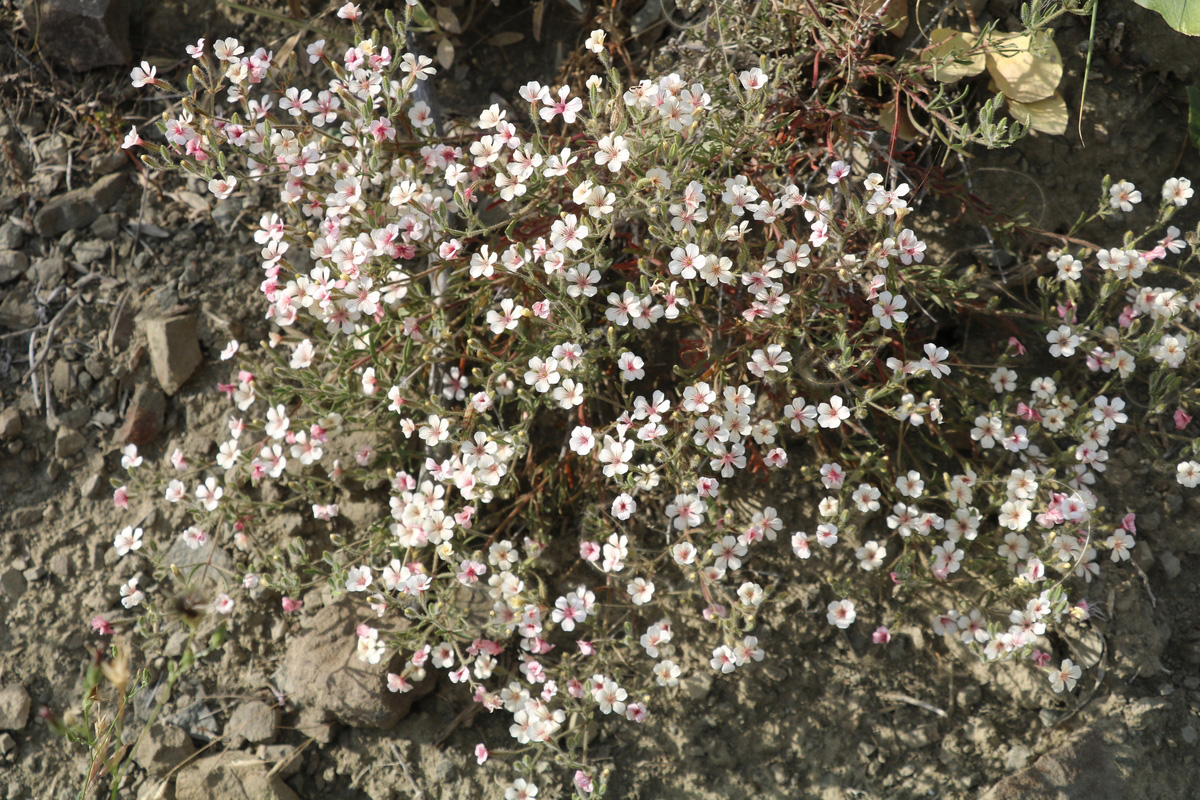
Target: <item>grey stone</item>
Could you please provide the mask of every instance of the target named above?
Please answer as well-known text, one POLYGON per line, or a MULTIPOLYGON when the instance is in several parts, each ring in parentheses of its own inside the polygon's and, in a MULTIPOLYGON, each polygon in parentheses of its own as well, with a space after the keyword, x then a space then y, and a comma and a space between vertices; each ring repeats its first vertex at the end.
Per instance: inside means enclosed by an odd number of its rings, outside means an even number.
POLYGON ((87 444, 86 438, 78 431, 70 428, 60 427, 57 433, 55 441, 55 456, 60 459, 70 458, 81 451, 87 444))
POLYGON ((0 690, 0 730, 21 730, 26 726, 31 706, 31 698, 22 684, 11 684, 0 690))
POLYGON ((28 270, 29 261, 25 253, 11 249, 0 249, 0 283, 7 283, 20 277, 28 270))
POLYGON ((937 723, 927 723, 910 729, 899 729, 896 733, 896 741, 905 748, 917 749, 925 747, 940 738, 937 723))
POLYGON ((148 382, 139 384, 126 410, 123 424, 118 435, 120 441, 127 444, 132 443, 142 447, 148 445, 157 438, 162 429, 166 405, 165 397, 158 389, 148 382))
POLYGON ((980 800, 1030 800, 1050 798, 1057 800, 1095 800, 1099 798, 1117 799, 1131 797, 1129 786, 1116 762, 1121 754, 1121 748, 1108 744, 1100 731, 1094 728, 1087 728, 1077 737, 1043 756, 1031 765, 993 786, 980 800))
POLYGON ((1018 744, 1013 746, 1005 756, 1005 767, 1013 772, 1024 768, 1028 763, 1032 755, 1032 751, 1027 747, 1023 745, 1018 744))
POLYGON ((211 741, 219 737, 219 731, 216 716, 203 698, 198 699, 189 697, 181 699, 178 705, 179 710, 166 721, 178 726, 194 738, 211 741))
POLYGON ((21 570, 14 568, 9 568, 0 573, 0 590, 9 601, 14 603, 19 600, 24 593, 27 587, 27 583, 23 575, 21 570))
POLYGON ((10 440, 20 435, 22 428, 22 419, 18 408, 9 407, 0 412, 0 441, 5 441, 10 440))
POLYGON ((156 377, 163 391, 169 396, 174 395, 202 362, 196 331, 197 319, 194 314, 186 313, 165 318, 150 318, 141 320, 147 339, 151 363, 156 377))
POLYGON ((103 66, 128 64, 131 60, 129 37, 130 10, 128 0, 26 0, 24 15, 28 29, 36 32, 39 44, 51 59, 79 72, 103 66))
POLYGON ((88 189, 77 189, 50 199, 34 218, 34 229, 38 235, 47 238, 55 238, 68 231, 90 225, 98 217, 99 212, 93 203, 88 189))
POLYGON ((97 472, 89 475, 82 483, 80 487, 81 497, 85 499, 94 499, 99 496, 103 479, 101 474, 97 472))
POLYGON ((50 382, 56 399, 62 404, 73 393, 75 386, 75 372, 73 364, 65 358, 58 358, 51 371, 50 382))
POLYGON ((127 165, 130 161, 130 157, 125 150, 118 150, 114 152, 103 152, 98 154, 92 160, 90 166, 93 174, 100 175, 108 175, 118 170, 127 165))
POLYGON ((1165 574, 1168 580, 1172 580, 1180 575, 1182 570, 1182 566, 1179 558, 1172 551, 1163 551, 1158 558, 1165 574))
POLYGON ((25 569, 22 573, 22 575, 28 583, 39 581, 45 576, 45 570, 40 566, 33 566, 25 569))
POLYGON ((958 690, 956 697, 956 701, 959 706, 963 708, 971 708, 978 704, 982 698, 982 691, 980 685, 971 683, 958 690))
POLYGON ((6 755, 14 750, 16 745, 14 738, 7 732, 0 735, 0 754, 6 755))
POLYGON ((78 242, 72 250, 73 257, 82 265, 86 266, 106 258, 110 251, 110 244, 100 239, 91 239, 78 242))
POLYGON ((11 219, 0 225, 0 250, 15 250, 20 248, 24 241, 24 230, 18 223, 11 219))
POLYGON ((332 743, 336 730, 336 724, 324 710, 314 707, 307 707, 302 709, 294 726, 295 730, 302 735, 311 738, 319 744, 326 745, 332 743))
POLYGON ((227 751, 221 754, 200 759, 180 770, 176 777, 175 800, 245 800, 250 797, 256 800, 298 800, 297 796, 283 781, 280 775, 270 775, 269 765, 253 763, 247 765, 245 755, 227 751))
POLYGON ((59 551, 52 556, 49 563, 49 567, 51 572, 63 579, 72 577, 74 573, 74 564, 69 554, 64 551, 59 551))
POLYGON ((11 329, 22 329, 34 326, 39 322, 35 303, 32 298, 32 286, 25 282, 0 292, 3 298, 0 302, 0 326, 5 326, 11 329))
POLYGON ((224 732, 225 736, 236 741, 238 737, 255 744, 273 742, 277 736, 280 722, 280 710, 260 701, 251 701, 238 706, 232 714, 224 732))
POLYGON ((45 291, 57 287, 67 273, 68 267, 67 262, 61 257, 54 256, 49 258, 39 259, 34 265, 34 269, 38 282, 45 291))
POLYGON ((432 675, 408 693, 393 693, 386 688, 387 672, 401 672, 404 659, 396 653, 374 665, 359 661, 354 633, 359 617, 353 600, 344 598, 302 621, 305 629, 291 641, 276 676, 277 684, 300 707, 317 709, 344 724, 354 727, 389 728, 408 713, 413 702, 434 687, 432 675))
POLYGON ((302 765, 299 748, 292 745, 281 744, 277 745, 260 745, 257 749, 256 754, 259 759, 269 762, 274 766, 283 761, 283 766, 278 768, 278 776, 285 779, 297 773, 302 765))
POLYGON ((157 723, 146 732, 133 755, 135 762, 155 777, 162 777, 194 753, 195 747, 189 735, 181 728, 176 725, 157 723))
POLYGON ((116 238, 120 232, 119 217, 114 214, 103 214, 93 223, 90 229, 100 240, 106 241, 110 241, 116 238))
POLYGON ((104 177, 94 183, 87 191, 89 200, 98 213, 106 213, 120 197, 127 181, 127 173, 119 172, 104 177))

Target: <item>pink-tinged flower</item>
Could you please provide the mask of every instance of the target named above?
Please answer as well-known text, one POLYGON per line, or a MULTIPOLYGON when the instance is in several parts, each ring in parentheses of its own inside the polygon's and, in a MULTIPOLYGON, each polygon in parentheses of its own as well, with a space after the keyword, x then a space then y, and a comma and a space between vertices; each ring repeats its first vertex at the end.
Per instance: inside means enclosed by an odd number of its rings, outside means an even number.
POLYGON ((588 794, 593 792, 594 788, 593 779, 581 770, 576 770, 573 781, 577 788, 583 793, 588 794))
POLYGON ((111 625, 107 620, 100 616, 94 616, 91 621, 91 627, 101 635, 112 635, 114 631, 111 625))
POLYGON ((1022 343, 1015 337, 1010 337, 1008 344, 1013 347, 1017 348, 1018 355, 1026 355, 1026 350, 1022 343))
POLYGON ((219 613, 227 615, 232 613, 235 604, 228 594, 222 593, 215 598, 213 605, 213 609, 219 613))
POLYGON ((160 83, 156 78, 156 68, 149 65, 147 61, 142 61, 139 67, 135 67, 131 73, 132 84, 134 88, 141 88, 147 85, 157 85, 160 83))
POLYGON ((114 539, 114 546, 118 555, 123 557, 130 552, 140 549, 142 544, 143 529, 139 527, 127 526, 119 532, 114 539))
POLYGON ((746 91, 755 91, 763 87, 767 82, 767 77, 760 68, 754 67, 749 70, 743 72, 739 74, 739 81, 746 91))
POLYGON ((301 609, 302 605, 301 601, 285 596, 283 597, 281 602, 282 608, 285 613, 291 613, 299 611, 301 609))
POLYGON ((831 163, 827 177, 827 182, 832 185, 836 185, 849 176, 850 172, 850 167, 844 162, 839 160, 831 163))
POLYGON ((198 59, 202 58, 204 54, 206 41, 203 37, 197 40, 196 45, 190 45, 185 48, 187 53, 194 59, 198 59))
POLYGON ((872 641, 876 644, 888 644, 891 640, 891 633, 887 627, 881 625, 872 633, 872 641))
POLYGON ((482 742, 476 745, 474 752, 478 764, 481 765, 486 762, 489 756, 489 752, 487 748, 482 742))
POLYGON ((135 125, 125 137, 122 144, 122 149, 130 149, 136 146, 144 146, 146 143, 139 135, 135 125))
POLYGON ((1177 430, 1182 430, 1191 422, 1192 418, 1184 409, 1180 408, 1174 412, 1173 419, 1177 430))
POLYGON ((1041 667, 1045 667, 1051 660, 1051 655, 1036 648, 1032 653, 1030 657, 1036 666, 1041 667))
POLYGON ((580 557, 589 562, 594 562, 599 560, 601 553, 601 549, 598 543, 589 541, 585 541, 580 543, 580 557))
POLYGON ((124 509, 128 508, 127 486, 121 486, 114 491, 113 497, 113 501, 116 507, 124 509))
POLYGON ((594 655, 595 649, 593 645, 590 641, 582 640, 577 640, 577 645, 582 655, 587 656, 594 655))

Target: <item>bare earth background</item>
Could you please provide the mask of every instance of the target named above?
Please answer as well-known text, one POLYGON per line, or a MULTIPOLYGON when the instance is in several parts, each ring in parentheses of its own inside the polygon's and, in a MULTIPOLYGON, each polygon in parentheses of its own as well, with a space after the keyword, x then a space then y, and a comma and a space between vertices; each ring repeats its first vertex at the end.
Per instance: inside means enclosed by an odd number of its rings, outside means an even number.
MULTIPOLYGON (((118 451, 129 437, 144 438, 146 459, 160 462, 175 448, 213 454, 224 433, 228 402, 213 388, 230 374, 216 356, 229 338, 255 342, 267 337, 256 292, 259 270, 249 228, 270 205, 272 193, 249 185, 225 202, 172 176, 144 176, 111 137, 164 111, 165 104, 129 87, 127 67, 72 74, 34 52, 13 0, 0 2, 0 417, 0 798, 74 798, 88 769, 84 749, 59 741, 35 715, 40 705, 61 710, 79 702, 80 679, 98 640, 88 621, 99 613, 123 627, 117 587, 149 562, 115 556, 113 534, 131 519, 113 508, 111 479, 123 480, 118 451), (154 322, 191 314, 202 363, 185 381, 190 332, 154 322), (53 343, 37 370, 38 400, 28 376, 32 328, 39 344, 53 343), (55 200, 64 211, 60 225, 35 225, 39 212, 55 200)), ((756 632, 769 654, 763 665, 723 677, 699 671, 657 705, 648 724, 603 726, 591 755, 612 767, 612 798, 971 798, 990 790, 989 800, 1190 798, 1200 796, 1200 586, 1200 500, 1148 467, 1144 450, 1118 438, 1100 493, 1109 509, 1138 512, 1137 571, 1114 568, 1085 592, 1099 613, 1060 650, 1089 668, 1076 694, 1056 697, 1042 674, 1024 663, 987 668, 884 603, 883 621, 900 633, 886 650, 872 645, 865 627, 840 634, 825 624, 816 577, 784 558, 760 568, 789 576, 756 632)), ((381 683, 359 685, 347 698, 305 698, 295 660, 306 651, 337 661, 347 639, 331 635, 355 618, 314 591, 299 616, 280 619, 277 594, 238 604, 226 647, 190 673, 143 746, 121 797, 154 797, 159 777, 173 773, 167 798, 498 798, 507 772, 493 763, 477 768, 471 751, 479 740, 498 750, 511 741, 499 716, 459 716, 472 705, 462 691, 442 681, 395 726, 382 731, 362 724, 385 691, 381 683), (283 703, 272 689, 296 686, 283 703)), ((1069 69, 1064 90, 1073 120, 1067 137, 1033 136, 1009 151, 979 154, 955 173, 995 209, 1024 211, 1036 227, 1058 232, 1092 204, 1103 173, 1135 181, 1149 199, 1171 174, 1200 179, 1195 152, 1185 152, 1186 86, 1200 77, 1200 48, 1131 3, 1114 0, 1101 6, 1099 43, 1080 142, 1074 133, 1087 20, 1066 19, 1057 35, 1069 69)), ((458 38, 456 62, 436 86, 444 117, 466 119, 531 78, 550 84, 592 26, 565 2, 546 2, 540 41, 533 40, 533 5, 505 0, 458 38), (499 48, 487 40, 502 31, 521 32, 523 42, 499 48)), ((279 47, 285 27, 197 0, 133 3, 133 52, 167 70, 183 63, 183 45, 205 34, 279 47)), ((988 253, 983 227, 929 196, 915 218, 941 255, 1013 266, 1024 253, 988 253)), ((747 503, 769 495, 786 521, 813 517, 814 490, 784 477, 769 485, 747 485, 747 503)), ((171 543, 183 523, 152 498, 135 498, 131 507, 149 539, 171 543)), ((686 52, 687 33, 659 23, 630 46, 686 52)), ((359 490, 342 505, 350 525, 377 513, 379 496, 359 490)), ((284 516, 271 524, 279 537, 304 534, 304 521, 284 516)), ((1008 22, 1016 8, 999 1, 980 12, 1008 22)), ((550 770, 538 797, 553 797, 564 776, 550 770)), ((620 4, 625 23, 643 8, 640 2, 620 4)), ((177 638, 161 643, 170 657, 182 646, 177 638)), ((698 638, 684 627, 676 640, 698 638)))

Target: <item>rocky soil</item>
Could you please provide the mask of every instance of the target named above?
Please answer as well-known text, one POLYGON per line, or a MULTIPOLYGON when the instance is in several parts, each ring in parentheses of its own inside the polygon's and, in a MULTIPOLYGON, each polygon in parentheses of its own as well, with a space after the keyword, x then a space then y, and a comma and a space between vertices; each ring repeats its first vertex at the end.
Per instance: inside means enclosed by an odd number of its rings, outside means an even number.
MULTIPOLYGON (((198 184, 147 174, 118 148, 113 135, 162 111, 161 103, 134 99, 124 67, 100 68, 80 76, 30 50, 31 34, 12 0, 0 2, 0 130, 0 798, 75 798, 88 769, 85 749, 55 738, 36 711, 77 706, 84 672, 99 641, 88 622, 98 614, 127 629, 118 587, 150 562, 135 553, 118 563, 112 535, 131 518, 112 504, 122 446, 136 442, 150 461, 163 462, 174 449, 214 454, 225 423, 226 401, 214 388, 230 371, 217 357, 228 338, 259 342, 269 333, 251 296, 260 278, 250 230, 270 201, 253 185, 218 203, 198 184)), ((1058 648, 1088 668, 1082 690, 1064 699, 1028 664, 985 668, 956 646, 897 616, 890 646, 873 646, 866 631, 834 632, 818 610, 816 576, 796 575, 756 632, 772 654, 761 667, 727 676, 693 674, 646 726, 603 728, 592 755, 612 769, 613 798, 933 798, 1165 800, 1195 796, 1200 779, 1200 501, 1151 471, 1132 441, 1117 454, 1100 491, 1108 507, 1138 513, 1137 569, 1113 570, 1087 590, 1097 616, 1058 648)), ((368 668, 355 658, 351 632, 361 613, 314 590, 297 615, 280 616, 276 594, 238 605, 228 642, 189 673, 137 746, 121 797, 223 800, 227 798, 434 799, 499 798, 506 770, 473 762, 475 742, 501 750, 510 737, 500 719, 470 715, 472 703, 449 682, 428 682, 418 694, 391 695, 382 682, 388 664, 368 668)), ((976 191, 1001 206, 1020 189, 988 185, 993 167, 1035 174, 1049 196, 1089 202, 1102 172, 1139 168, 1146 183, 1181 171, 1151 154, 1182 152, 1181 80, 1200 73, 1195 48, 1164 64, 1161 23, 1141 12, 1103 9, 1102 23, 1124 30, 1115 58, 1098 61, 1091 146, 1040 137, 975 164, 976 191), (1137 102, 1151 103, 1155 125, 1140 124, 1137 102)), ((466 114, 493 92, 513 94, 519 78, 552 82, 562 55, 581 35, 565 9, 551 4, 547 41, 520 54, 472 40, 461 43, 459 67, 442 89, 446 112, 466 114)), ((135 19, 131 52, 177 59, 178 48, 159 53, 147 41, 181 43, 203 34, 276 37, 268 22, 177 0, 135 19)), ((181 519, 147 497, 130 508, 148 540, 174 541, 181 519)), ((771 486, 793 518, 811 514, 811 489, 799 486, 771 486)), ((528 11, 505 3, 491 20, 496 29, 532 31, 528 11)), ((145 646, 153 669, 180 653, 185 642, 179 635, 145 646)), ((215 541, 206 550, 171 552, 178 566, 231 558, 215 541)), ((1041 225, 1055 229, 1075 213, 1069 201, 1047 205, 1041 225)), ((161 672, 131 713, 143 724, 166 677, 161 672)), ((549 772, 542 795, 552 797, 560 776, 549 772)))

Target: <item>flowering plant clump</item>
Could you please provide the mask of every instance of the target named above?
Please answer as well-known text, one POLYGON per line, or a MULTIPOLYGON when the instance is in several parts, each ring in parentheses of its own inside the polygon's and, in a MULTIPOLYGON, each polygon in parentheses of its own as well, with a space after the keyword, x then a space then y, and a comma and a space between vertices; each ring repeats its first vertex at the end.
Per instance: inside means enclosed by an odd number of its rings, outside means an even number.
MULTIPOLYGON (((825 581, 827 622, 839 630, 866 624, 880 645, 891 637, 878 623, 880 583, 924 617, 922 590, 953 594, 958 605, 924 622, 990 660, 1030 657, 1040 636, 1088 615, 1085 591, 1107 561, 1128 560, 1138 532, 1133 516, 1103 508, 1091 489, 1124 427, 1172 413, 1174 431, 1162 434, 1180 484, 1196 487, 1200 468, 1187 410, 1200 291, 1177 229, 1146 251, 1131 236, 1118 247, 1055 250, 1038 284, 1041 306, 1007 308, 976 290, 973 276, 935 262, 914 227, 911 187, 888 170, 860 174, 832 155, 818 173, 793 177, 767 163, 776 91, 764 63, 727 77, 669 75, 624 87, 598 30, 585 44, 605 69, 581 87, 524 85, 521 110, 488 107, 471 126, 439 135, 430 107, 414 95, 434 71, 429 59, 405 51, 406 23, 387 16, 385 29, 366 34, 358 8, 345 6, 356 43, 340 52, 317 40, 305 52, 328 80, 306 89, 272 53, 230 39, 188 48, 195 61, 180 111, 158 125, 166 141, 143 161, 198 177, 220 199, 253 182, 278 187, 278 206, 256 226, 270 339, 260 350, 231 341, 221 357, 241 364, 228 385, 229 436, 215 455, 176 453, 163 477, 126 451, 127 496, 152 490, 189 509, 193 523, 179 534, 189 547, 233 542, 237 562, 205 599, 219 618, 263 584, 277 591, 284 613, 312 586, 361 598, 360 660, 397 663, 386 688, 405 693, 442 671, 487 711, 506 715, 511 741, 479 745, 478 762, 499 751, 554 755, 580 796, 603 795, 609 775, 587 759, 588 720, 613 715, 641 724, 684 676, 704 669, 728 673, 768 657, 772 644, 753 635, 759 609, 785 586, 751 567, 784 551, 791 569, 825 581), (737 502, 748 486, 788 470, 824 494, 810 514, 737 502), (935 328, 967 315, 1018 332, 1005 347, 952 352, 935 328), (301 510, 329 531, 321 541, 270 540, 264 520, 282 508, 301 510), (380 501, 369 524, 349 525, 338 501, 353 489, 380 501)), ((1169 180, 1155 225, 1159 229, 1192 194, 1186 179, 1169 180)), ((1141 198, 1130 185, 1114 183, 1098 215, 1121 213, 1141 198)), ((522 758, 506 797, 535 796, 533 760, 522 758)), ((1055 691, 1071 690, 1081 672, 1069 659, 1045 668, 1055 691)), ((125 608, 165 606, 134 577, 122 591, 125 608)), ((121 554, 143 546, 141 529, 113 532, 121 554)), ((169 86, 146 65, 133 72, 134 85, 169 86)), ((155 575, 162 586, 189 580, 164 565, 155 575)), ((126 146, 150 146, 134 129, 126 146)))

